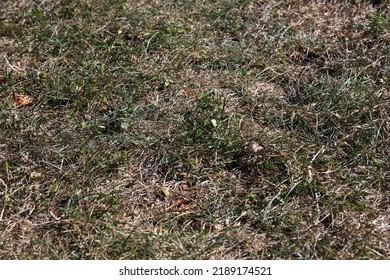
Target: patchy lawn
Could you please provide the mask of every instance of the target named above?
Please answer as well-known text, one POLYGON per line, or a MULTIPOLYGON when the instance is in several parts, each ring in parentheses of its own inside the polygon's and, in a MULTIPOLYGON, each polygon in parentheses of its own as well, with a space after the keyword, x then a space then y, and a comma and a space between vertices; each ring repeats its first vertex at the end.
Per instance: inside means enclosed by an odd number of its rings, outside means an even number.
POLYGON ((389 137, 390 31, 389 10, 384 1, 257 1, 235 0, 208 1, 192 0, 171 1, 91 0, 74 1, 4 0, 0 5, 0 259, 390 259, 390 148, 389 137))

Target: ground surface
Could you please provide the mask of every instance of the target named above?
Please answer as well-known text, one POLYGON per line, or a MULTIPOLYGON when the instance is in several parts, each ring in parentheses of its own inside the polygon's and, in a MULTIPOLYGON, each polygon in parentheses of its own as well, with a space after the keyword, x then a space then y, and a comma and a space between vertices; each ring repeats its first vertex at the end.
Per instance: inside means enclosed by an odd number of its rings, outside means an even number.
POLYGON ((7 0, 0 3, 0 259, 7 259, 386 259, 390 258, 389 119, 389 44, 390 36, 389 11, 386 1, 264 1, 227 0, 221 1, 70 1, 7 0), (265 145, 266 155, 252 155, 244 151, 245 142, 265 145))

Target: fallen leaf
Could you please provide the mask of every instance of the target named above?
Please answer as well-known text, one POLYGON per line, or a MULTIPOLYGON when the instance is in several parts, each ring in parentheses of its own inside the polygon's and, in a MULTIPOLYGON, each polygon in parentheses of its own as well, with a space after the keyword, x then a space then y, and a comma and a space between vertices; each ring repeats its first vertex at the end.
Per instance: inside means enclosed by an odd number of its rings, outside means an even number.
POLYGON ((262 155, 260 156, 265 157, 266 147, 258 143, 254 142, 251 142, 247 144, 245 148, 246 152, 253 155, 262 155))
POLYGON ((30 96, 26 95, 23 95, 15 92, 14 94, 13 92, 13 103, 18 107, 28 105, 33 103, 34 102, 34 98, 30 96))
POLYGON ((197 206, 191 199, 185 198, 180 198, 175 201, 173 201, 171 205, 168 209, 181 210, 190 210, 196 208, 197 206))
POLYGON ((182 183, 180 186, 180 189, 183 191, 196 193, 200 191, 200 187, 199 186, 195 186, 191 187, 186 183, 182 183))
POLYGON ((162 193, 164 197, 169 197, 170 195, 170 188, 166 187, 163 187, 161 190, 162 193))
POLYGON ((39 172, 33 171, 30 173, 30 178, 33 179, 37 179, 42 178, 43 174, 39 172))
POLYGON ((189 191, 190 189, 189 185, 186 183, 182 183, 181 186, 181 190, 185 191, 189 191))

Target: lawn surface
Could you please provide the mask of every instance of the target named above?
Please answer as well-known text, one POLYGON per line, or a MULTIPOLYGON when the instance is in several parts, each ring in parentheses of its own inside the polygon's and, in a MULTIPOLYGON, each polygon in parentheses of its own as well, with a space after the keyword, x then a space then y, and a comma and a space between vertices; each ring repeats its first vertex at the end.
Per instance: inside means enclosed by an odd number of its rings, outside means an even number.
POLYGON ((390 259, 390 253, 390 117, 390 13, 387 1, 260 1, 232 0, 211 1, 189 0, 174 1, 88 0, 77 1, 3 0, 0 4, 0 259, 390 259), (249 151, 252 146, 258 146, 259 152, 249 151))

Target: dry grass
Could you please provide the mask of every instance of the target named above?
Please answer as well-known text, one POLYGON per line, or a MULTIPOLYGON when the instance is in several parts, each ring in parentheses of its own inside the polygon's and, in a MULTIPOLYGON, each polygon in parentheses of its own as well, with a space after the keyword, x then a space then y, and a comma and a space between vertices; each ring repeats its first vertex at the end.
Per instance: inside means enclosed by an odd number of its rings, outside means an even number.
POLYGON ((21 0, 0 2, 0 86, 0 258, 8 259, 386 259, 390 257, 389 119, 390 95, 389 12, 386 1, 255 1, 235 0, 213 1, 65 1, 41 1, 21 0), (243 150, 250 141, 266 146, 266 156, 250 155, 243 150), (33 97, 34 104, 16 107, 12 99, 14 92, 33 97))

